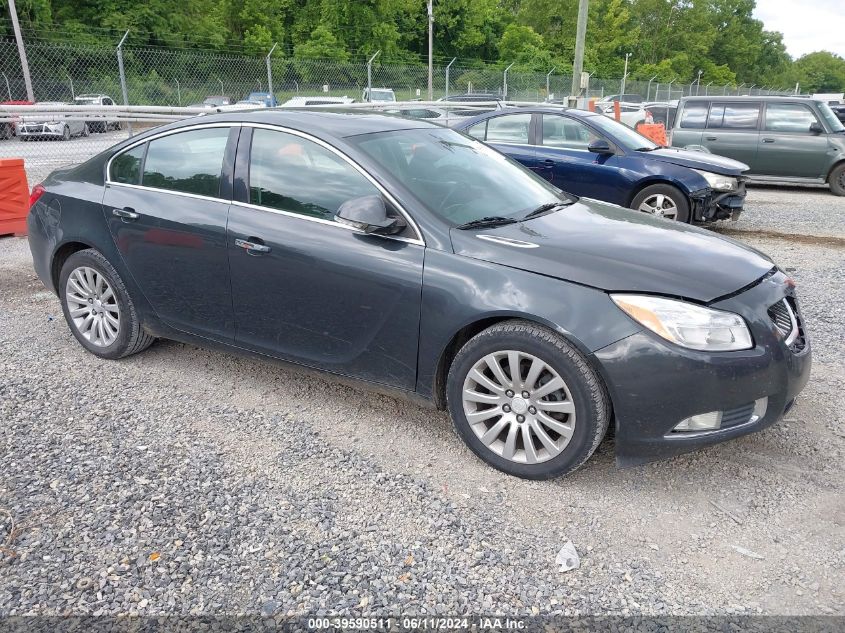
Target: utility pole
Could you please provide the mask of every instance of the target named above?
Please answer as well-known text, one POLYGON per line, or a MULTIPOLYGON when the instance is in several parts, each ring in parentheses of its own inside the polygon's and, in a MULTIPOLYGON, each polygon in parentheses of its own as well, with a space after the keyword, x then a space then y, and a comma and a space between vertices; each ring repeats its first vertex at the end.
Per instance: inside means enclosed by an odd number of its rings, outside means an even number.
POLYGON ((629 57, 633 54, 629 53, 625 53, 625 60, 623 76, 621 84, 620 93, 620 100, 622 99, 622 95, 624 95, 628 70, 627 72, 628 67, 628 63, 629 57))
POLYGON ((433 24, 434 20, 433 11, 433 0, 428 0, 427 4, 428 24, 428 101, 433 101, 433 24))
POLYGON ((27 99, 31 102, 35 101, 27 58, 24 44, 20 28, 14 0, 8 0, 9 9, 18 50, 27 94, 27 99))
POLYGON ((570 94, 569 99, 569 107, 577 107, 577 97, 580 92, 580 80, 583 67, 583 63, 585 44, 585 39, 589 0, 579 0, 579 8, 577 21, 576 42, 573 66, 573 74, 570 94))
POLYGON ((270 95, 270 107, 276 107, 276 102, 273 85, 272 72, 271 57, 273 53, 277 46, 277 41, 270 50, 266 58, 266 64, 268 84, 268 92, 270 95))

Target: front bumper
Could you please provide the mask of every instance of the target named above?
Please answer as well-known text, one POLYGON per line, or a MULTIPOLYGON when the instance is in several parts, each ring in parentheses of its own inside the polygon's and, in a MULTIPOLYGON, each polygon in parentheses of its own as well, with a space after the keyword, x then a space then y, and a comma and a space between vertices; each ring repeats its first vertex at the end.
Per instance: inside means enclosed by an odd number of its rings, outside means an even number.
POLYGON ((669 457, 761 430, 777 422, 791 406, 808 381, 811 367, 811 354, 809 340, 804 331, 804 346, 799 353, 787 347, 784 335, 779 332, 766 310, 786 296, 795 296, 783 273, 777 272, 739 295, 709 305, 740 314, 745 318, 755 342, 755 348, 737 352, 708 353, 685 349, 668 342, 649 331, 642 331, 594 353, 594 358, 603 373, 612 398, 616 424, 616 455, 619 466, 635 465, 669 457), (733 426, 712 431, 688 433, 672 433, 673 428, 686 417, 717 410, 723 412, 733 426), (751 409, 755 400, 768 397, 767 412, 759 419, 753 419, 751 409))
POLYGON ((693 221, 700 223, 722 220, 737 220, 742 212, 746 196, 746 186, 744 178, 739 178, 737 190, 729 192, 720 192, 709 189, 691 195, 693 221))
POLYGON ((62 137, 64 129, 64 125, 32 124, 20 124, 18 127, 18 136, 22 138, 57 138, 62 137))

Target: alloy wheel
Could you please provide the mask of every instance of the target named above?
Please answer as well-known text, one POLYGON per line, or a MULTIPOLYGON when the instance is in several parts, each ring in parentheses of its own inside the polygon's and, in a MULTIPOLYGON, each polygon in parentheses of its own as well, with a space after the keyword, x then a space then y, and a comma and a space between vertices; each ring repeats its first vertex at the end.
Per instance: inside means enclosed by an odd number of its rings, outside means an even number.
POLYGON ((678 208, 674 201, 668 196, 658 193, 648 197, 639 205, 638 210, 644 212, 670 220, 677 220, 678 208))
POLYGON ((112 287, 103 275, 94 268, 84 266, 74 269, 69 275, 66 286, 65 299, 68 311, 74 326, 83 337, 95 346, 106 347, 114 343, 120 332, 120 310, 112 287))
POLYGON ((486 355, 475 364, 465 378, 462 393, 462 403, 465 416, 474 433, 489 450, 504 458, 517 463, 534 464, 549 460, 560 454, 571 440, 575 424, 575 406, 570 392, 561 375, 542 359, 527 353, 514 350, 505 350, 486 355))

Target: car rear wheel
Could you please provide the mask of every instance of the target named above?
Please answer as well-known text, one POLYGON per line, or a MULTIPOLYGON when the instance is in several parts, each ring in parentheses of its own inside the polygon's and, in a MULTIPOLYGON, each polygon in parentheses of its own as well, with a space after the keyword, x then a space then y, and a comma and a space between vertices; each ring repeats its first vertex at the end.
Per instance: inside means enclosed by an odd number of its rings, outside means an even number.
POLYGON ((92 248, 72 254, 62 266, 59 284, 63 313, 73 335, 85 349, 102 358, 117 359, 139 352, 147 348, 155 340, 141 328, 133 303, 119 274, 102 254, 92 248))
POLYGON ((686 197, 679 189, 667 184, 655 184, 644 188, 634 197, 631 203, 631 208, 666 219, 682 222, 689 222, 689 203, 686 197))
POLYGON ((833 169, 830 174, 829 183, 832 193, 839 196, 845 196, 845 163, 842 163, 833 169))
POLYGON ((545 479, 565 474, 578 468, 591 456, 604 436, 610 417, 610 402, 600 378, 576 349, 553 331, 530 322, 516 320, 499 323, 484 330, 464 345, 453 361, 447 380, 447 403, 456 430, 472 451, 490 465, 509 474, 528 479, 545 479))

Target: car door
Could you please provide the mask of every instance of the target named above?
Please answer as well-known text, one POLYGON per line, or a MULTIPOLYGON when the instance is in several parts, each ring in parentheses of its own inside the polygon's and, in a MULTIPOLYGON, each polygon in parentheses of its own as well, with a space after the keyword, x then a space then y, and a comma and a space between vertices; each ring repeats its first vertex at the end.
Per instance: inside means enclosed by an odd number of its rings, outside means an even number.
POLYGON ((755 173, 766 175, 790 177, 824 178, 830 158, 828 154, 829 146, 826 134, 810 132, 810 127, 813 123, 824 126, 808 104, 784 102, 767 102, 765 106, 763 129, 760 138, 755 173))
POLYGON ((532 113, 516 113, 514 114, 506 114, 490 117, 470 127, 467 132, 474 137, 484 141, 498 150, 529 168, 541 174, 546 167, 538 163, 536 149, 532 144, 531 133, 532 113))
POLYGON ((683 102, 680 106, 680 119, 675 118, 671 136, 671 144, 676 147, 695 149, 701 149, 703 131, 706 126, 710 102, 696 100, 683 102))
MULTIPOLYGON (((405 389, 414 389, 415 380, 424 249, 420 236, 411 226, 406 237, 367 235, 336 221, 335 212, 344 201, 366 195, 385 195, 357 166, 322 142, 288 131, 258 127, 245 129, 238 153, 237 181, 246 183, 238 189, 229 215, 228 241, 237 341, 244 347, 308 366, 405 389)), ((395 204, 386 197, 388 208, 395 204)))
POLYGON ((240 128, 216 125, 170 133, 124 151, 111 160, 103 204, 111 233, 130 274, 162 320, 176 329, 219 340, 231 341, 235 335, 226 239, 226 225, 231 187, 222 176, 227 149, 232 156, 240 128))
POLYGON ((706 127, 702 136, 702 145, 712 153, 737 160, 751 166, 750 173, 758 173, 756 160, 758 151, 758 142, 760 137, 759 126, 762 103, 749 101, 712 101, 706 127))
POLYGON ((564 114, 555 114, 543 113, 537 148, 537 162, 543 166, 542 175, 559 188, 576 195, 589 197, 621 204, 625 203, 618 166, 618 158, 612 154, 599 154, 588 151, 588 147, 591 142, 601 139, 610 142, 580 120, 564 114))

